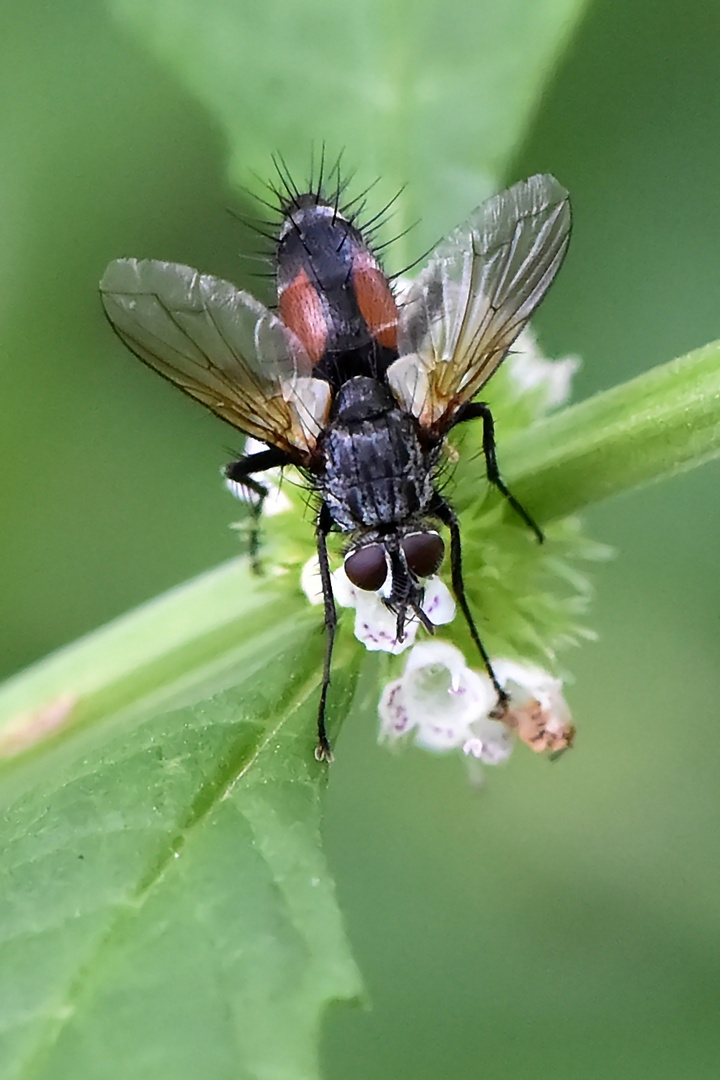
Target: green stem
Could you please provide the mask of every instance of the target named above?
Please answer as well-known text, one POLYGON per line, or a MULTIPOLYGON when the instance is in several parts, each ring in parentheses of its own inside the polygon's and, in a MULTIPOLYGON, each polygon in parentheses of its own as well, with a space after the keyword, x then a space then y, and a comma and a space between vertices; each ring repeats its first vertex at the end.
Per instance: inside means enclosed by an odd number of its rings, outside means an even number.
MULTIPOLYGON (((7 681, 0 689, 0 725, 49 706, 60 694, 78 698, 72 717, 73 723, 91 721, 125 707, 201 672, 243 646, 245 641, 267 633, 277 638, 280 625, 290 633, 307 633, 307 624, 313 614, 298 592, 297 598, 281 587, 280 579, 259 579, 251 574, 246 558, 231 561, 159 597, 51 655, 7 681)), ((318 651, 323 642, 318 634, 318 651)))
POLYGON ((528 428, 503 447, 503 466, 520 500, 531 502, 544 522, 572 514, 613 495, 670 476, 720 456, 720 342, 715 342, 652 370, 624 384, 568 408, 528 428))

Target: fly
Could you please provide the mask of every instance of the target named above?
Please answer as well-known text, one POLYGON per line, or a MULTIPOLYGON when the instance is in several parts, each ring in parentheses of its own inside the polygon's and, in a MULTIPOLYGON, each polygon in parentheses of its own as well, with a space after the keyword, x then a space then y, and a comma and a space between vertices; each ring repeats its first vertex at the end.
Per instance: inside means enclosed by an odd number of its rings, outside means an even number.
POLYGON ((498 696, 498 716, 508 702, 479 635, 465 595, 458 516, 436 485, 445 439, 458 423, 481 420, 487 476, 542 542, 542 531, 503 483, 496 460, 493 417, 486 403, 475 400, 548 290, 566 254, 572 225, 568 192, 548 173, 521 182, 486 201, 439 245, 398 306, 389 281, 349 210, 340 207, 340 183, 334 199, 326 199, 321 187, 303 194, 283 178, 282 223, 276 242, 277 313, 229 283, 183 265, 151 260, 122 259, 110 263, 100 285, 105 312, 119 337, 145 363, 237 429, 268 444, 268 449, 242 457, 226 466, 226 476, 263 496, 267 490, 256 477, 268 469, 290 465, 300 468, 319 498, 315 529, 324 603, 326 649, 318 712, 317 760, 333 759, 325 722, 337 617, 331 582, 326 536, 335 529, 348 537, 344 566, 349 580, 360 589, 380 592, 396 619, 396 635, 402 641, 408 619, 417 618, 430 633, 435 628, 422 608, 425 580, 439 570, 446 550, 439 528, 449 530, 451 579, 454 593, 498 696))

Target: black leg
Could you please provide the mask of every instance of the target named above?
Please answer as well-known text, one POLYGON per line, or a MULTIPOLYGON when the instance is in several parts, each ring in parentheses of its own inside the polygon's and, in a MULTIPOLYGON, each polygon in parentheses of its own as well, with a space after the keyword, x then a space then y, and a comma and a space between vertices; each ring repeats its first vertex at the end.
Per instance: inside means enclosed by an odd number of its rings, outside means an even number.
POLYGON ((436 493, 431 508, 431 513, 437 516, 440 521, 449 528, 451 540, 450 556, 451 570, 451 577, 454 593, 465 618, 473 640, 479 651, 489 676, 498 695, 499 716, 505 711, 508 695, 499 683, 488 654, 480 638, 466 598, 462 569, 462 556, 460 530, 458 520, 454 511, 444 498, 436 493))
POLYGON ((326 538, 333 524, 328 507, 323 503, 320 510, 316 530, 317 548, 323 594, 326 638, 326 646, 322 685, 317 718, 318 742, 315 752, 316 760, 331 762, 333 758, 332 750, 327 734, 325 722, 326 701, 331 677, 331 666, 337 619, 337 613, 333 594, 327 549, 326 538))
POLYGON ((251 566, 254 573, 259 574, 261 570, 259 559, 259 526, 264 500, 268 493, 267 487, 260 482, 252 478, 252 474, 265 471, 271 468, 282 467, 291 463, 291 460, 285 452, 273 447, 267 450, 244 456, 228 464, 223 471, 226 478, 243 485, 258 496, 257 502, 251 505, 251 522, 248 547, 251 566))
POLYGON ((539 542, 543 543, 544 537, 542 531, 530 515, 512 494, 502 480, 497 463, 494 422, 490 408, 484 402, 470 402, 460 409, 456 415, 453 426, 466 421, 480 418, 483 422, 483 450, 486 461, 487 475, 489 482, 493 484, 508 501, 513 508, 535 534, 539 542))

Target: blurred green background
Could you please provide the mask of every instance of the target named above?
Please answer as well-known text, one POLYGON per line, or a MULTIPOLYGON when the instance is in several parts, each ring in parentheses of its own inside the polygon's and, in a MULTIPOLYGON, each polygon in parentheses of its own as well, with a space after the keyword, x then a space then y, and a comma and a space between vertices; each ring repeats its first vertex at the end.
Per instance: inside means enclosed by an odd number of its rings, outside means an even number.
MULTIPOLYGON (((719 764, 720 614, 718 469, 708 468, 598 508, 588 516, 588 531, 617 548, 618 559, 595 570, 598 594, 591 621, 601 640, 565 658, 577 677, 568 694, 580 729, 576 751, 553 767, 520 751, 480 792, 470 789, 459 763, 411 752, 397 760, 376 747, 374 729, 346 724, 327 796, 326 841, 348 930, 372 1000, 371 1011, 335 1010, 325 1026, 324 1062, 328 1078, 535 1077, 717 1077, 720 1064, 719 764)), ((256 246, 225 208, 245 205, 227 183, 226 141, 208 113, 97 4, 76 0, 52 7, 33 0, 0 13, 0 222, 0 461, 0 674, 8 674, 141 601, 238 552, 228 525, 238 514, 219 482, 218 469, 242 441, 124 354, 102 319, 96 284, 109 258, 127 254, 175 259, 243 282, 247 269, 237 255, 256 246)), ((585 362, 574 392, 577 399, 720 336, 720 8, 697 0, 682 5, 665 0, 601 1, 591 6, 556 74, 506 180, 551 169, 572 192, 576 226, 570 257, 536 325, 549 355, 579 353, 585 362)))

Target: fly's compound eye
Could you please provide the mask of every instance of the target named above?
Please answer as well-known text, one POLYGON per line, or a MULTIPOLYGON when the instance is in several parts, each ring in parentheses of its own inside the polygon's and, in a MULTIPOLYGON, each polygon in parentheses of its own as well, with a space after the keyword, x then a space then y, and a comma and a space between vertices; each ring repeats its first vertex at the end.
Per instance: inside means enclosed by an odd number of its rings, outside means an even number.
POLYGON ((344 563, 345 572, 350 581, 358 588, 365 591, 378 591, 385 582, 388 571, 387 557, 384 546, 376 542, 358 548, 347 556, 344 563))
POLYGON ((437 532, 418 532, 409 534, 402 539, 401 544, 408 568, 415 576, 422 578, 430 577, 438 571, 443 561, 445 545, 442 539, 437 532))

